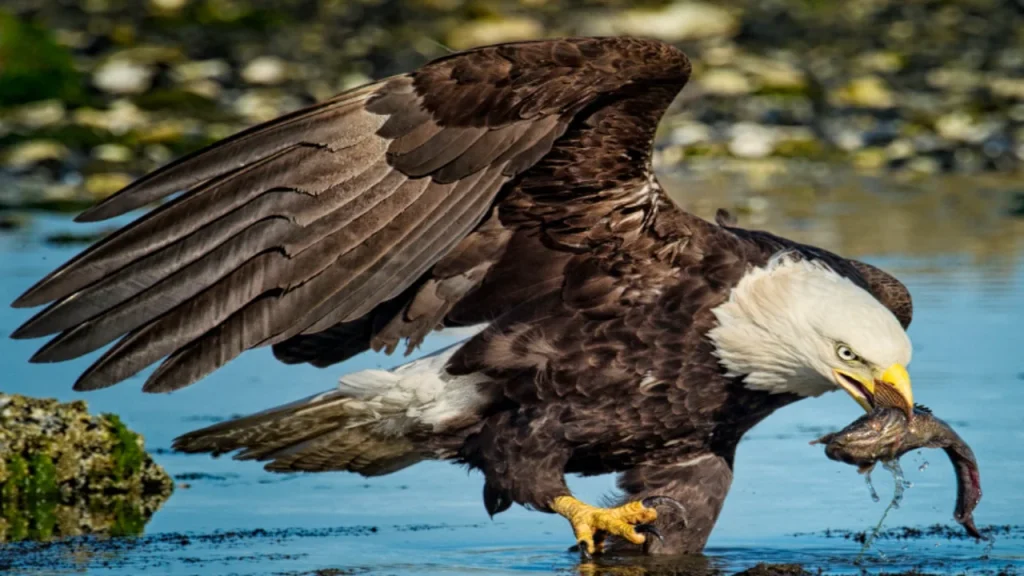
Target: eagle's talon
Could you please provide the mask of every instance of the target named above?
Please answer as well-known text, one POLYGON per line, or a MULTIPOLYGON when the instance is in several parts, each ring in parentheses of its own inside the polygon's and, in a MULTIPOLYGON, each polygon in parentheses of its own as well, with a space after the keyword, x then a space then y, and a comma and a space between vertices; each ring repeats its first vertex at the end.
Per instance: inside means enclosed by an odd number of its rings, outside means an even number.
POLYGON ((664 539, 662 535, 658 529, 652 524, 641 524, 634 527, 635 532, 642 534, 648 534, 653 536, 662 543, 664 543, 664 539))
POLYGON ((641 502, 646 508, 655 508, 661 504, 667 504, 677 509, 682 517, 683 525, 686 526, 686 510, 684 506, 675 499, 670 497, 657 495, 644 498, 641 502))
POLYGON ((570 522, 577 540, 581 557, 588 558, 601 551, 605 537, 611 535, 622 538, 634 544, 642 544, 647 540, 646 535, 650 531, 640 532, 636 527, 652 524, 657 518, 656 510, 637 501, 613 508, 599 508, 581 502, 570 496, 559 496, 552 501, 551 510, 563 516, 570 522))
POLYGON ((593 560, 593 555, 589 549, 588 551, 588 545, 585 541, 581 540, 573 547, 578 549, 580 555, 581 561, 585 562, 589 562, 593 560))

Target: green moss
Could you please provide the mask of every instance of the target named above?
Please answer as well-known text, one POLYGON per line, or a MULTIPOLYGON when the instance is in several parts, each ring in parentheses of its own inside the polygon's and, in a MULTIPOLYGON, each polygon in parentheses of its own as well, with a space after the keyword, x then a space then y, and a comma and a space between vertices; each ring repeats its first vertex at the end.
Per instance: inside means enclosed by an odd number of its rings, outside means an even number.
POLYGON ((114 517, 110 532, 111 536, 131 536, 138 535, 143 533, 147 518, 136 502, 120 498, 115 502, 113 512, 114 517))
POLYGON ((48 539, 52 537, 56 523, 56 512, 58 500, 60 495, 56 477, 56 469, 51 456, 41 450, 34 453, 29 461, 16 454, 9 457, 6 462, 9 474, 0 491, 0 516, 5 521, 8 540, 37 539, 48 539))
POLYGON ((0 508, 5 509, 16 507, 21 500, 28 487, 29 473, 28 464, 24 458, 19 454, 12 454, 6 459, 7 478, 0 490, 0 508))
POLYGON ((5 11, 0 11, 0 106, 11 105, 58 97, 66 102, 78 100, 82 93, 82 83, 73 63, 71 53, 65 48, 57 44, 48 32, 34 23, 20 19, 5 11))
POLYGON ((800 158, 820 160, 826 160, 831 156, 830 151, 823 145, 821 141, 812 139, 798 139, 794 140, 784 140, 776 143, 774 154, 781 157, 788 158, 800 158))
POLYGON ((37 451, 31 456, 30 467, 31 473, 27 482, 27 490, 30 501, 38 501, 56 498, 59 494, 59 490, 56 467, 51 456, 44 451, 37 451))
POLYGON ((140 472, 144 462, 144 454, 139 445, 138 436, 127 428, 118 416, 113 414, 104 414, 103 417, 110 427, 115 443, 111 451, 111 458, 114 477, 118 480, 127 479, 140 472))

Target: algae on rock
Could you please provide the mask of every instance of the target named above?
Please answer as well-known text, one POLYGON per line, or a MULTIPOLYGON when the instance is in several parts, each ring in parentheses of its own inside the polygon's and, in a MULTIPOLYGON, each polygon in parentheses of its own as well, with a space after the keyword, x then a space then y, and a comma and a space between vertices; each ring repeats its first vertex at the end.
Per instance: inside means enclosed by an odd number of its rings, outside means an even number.
POLYGON ((118 535, 141 533, 144 524, 173 491, 173 480, 145 451, 142 437, 128 429, 116 415, 91 416, 83 400, 64 404, 52 399, 39 399, 0 393, 0 542, 27 539, 45 539, 95 533, 118 535))

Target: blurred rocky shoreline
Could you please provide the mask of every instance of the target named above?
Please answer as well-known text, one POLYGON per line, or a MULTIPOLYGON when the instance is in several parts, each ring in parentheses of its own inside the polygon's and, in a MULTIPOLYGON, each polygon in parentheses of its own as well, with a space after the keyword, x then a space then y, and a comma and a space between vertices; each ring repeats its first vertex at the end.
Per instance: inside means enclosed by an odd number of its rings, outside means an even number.
POLYGON ((761 2, 481 0, 7 0, 0 13, 0 229, 19 226, 12 209, 76 211, 176 157, 252 125, 376 78, 406 71, 453 50, 502 41, 550 36, 627 34, 657 37, 680 46, 694 61, 694 77, 661 128, 655 159, 660 170, 693 170, 705 166, 786 170, 808 164, 839 164, 872 173, 1017 173, 1024 162, 1024 3, 1017 0, 861 0, 839 3, 818 0, 769 0, 761 2))

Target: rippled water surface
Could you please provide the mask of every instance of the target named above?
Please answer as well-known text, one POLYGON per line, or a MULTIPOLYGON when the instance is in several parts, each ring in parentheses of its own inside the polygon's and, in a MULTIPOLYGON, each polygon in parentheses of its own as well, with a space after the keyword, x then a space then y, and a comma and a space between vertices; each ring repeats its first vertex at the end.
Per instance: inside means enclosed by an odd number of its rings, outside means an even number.
MULTIPOLYGON (((143 537, 107 542, 85 539, 45 548, 25 544, 0 548, 0 557, 16 558, 21 571, 42 574, 85 571, 103 574, 235 574, 370 573, 409 574, 539 572, 631 574, 741 569, 760 562, 797 562, 835 572, 856 572, 861 545, 834 531, 867 531, 877 522, 892 491, 891 479, 880 469, 874 479, 882 501, 873 503, 863 479, 852 467, 829 461, 807 441, 857 418, 859 408, 844 395, 832 394, 785 408, 754 429, 739 447, 733 488, 704 558, 583 570, 566 550, 572 538, 564 519, 515 507, 491 521, 481 505, 481 476, 450 465, 426 463, 377 480, 344 474, 281 476, 263 472, 259 465, 158 451, 156 458, 171 474, 192 476, 152 518, 143 537)), ((948 536, 961 534, 952 519, 956 481, 944 455, 939 450, 908 454, 902 462, 912 485, 886 527, 948 525, 951 532, 906 539, 880 539, 864 557, 871 571, 897 571, 918 567, 932 572, 993 571, 1024 568, 1024 534, 1014 526, 1024 523, 1024 419, 1024 333, 1024 220, 1009 214, 1019 183, 973 179, 897 182, 823 173, 796 179, 711 177, 666 180, 686 205, 707 216, 720 206, 734 208, 742 225, 761 227, 865 259, 896 274, 909 286, 915 298, 913 378, 916 398, 956 427, 975 450, 981 469, 985 497, 975 513, 979 526, 1009 525, 986 556, 985 544, 948 536)), ((0 357, 5 362, 0 387, 4 392, 87 400, 95 412, 116 412, 155 449, 166 449, 176 435, 232 415, 258 410, 326 389, 345 371, 393 365, 402 359, 369 354, 327 370, 278 364, 267 349, 250 353, 194 386, 168 396, 142 395, 140 379, 84 396, 71 391, 72 382, 94 357, 62 364, 29 365, 27 359, 41 342, 8 340, 5 336, 32 313, 0 306, 0 357)), ((56 232, 89 230, 60 217, 35 215, 27 230, 0 233, 0 302, 9 302, 44 274, 81 249, 42 241, 56 232)), ((596 500, 613 490, 613 477, 570 480, 583 499, 596 500)), ((442 334, 429 341, 423 352, 449 343, 456 337, 442 334)))

